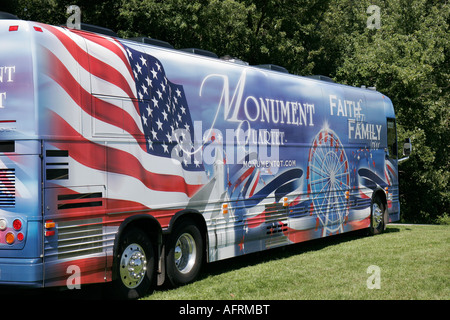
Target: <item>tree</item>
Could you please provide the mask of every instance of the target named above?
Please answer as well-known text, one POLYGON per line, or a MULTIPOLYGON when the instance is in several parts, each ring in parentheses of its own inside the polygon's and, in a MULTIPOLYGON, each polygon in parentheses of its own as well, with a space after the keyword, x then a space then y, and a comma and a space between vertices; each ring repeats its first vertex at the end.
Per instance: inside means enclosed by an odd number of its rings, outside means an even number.
POLYGON ((101 1, 79 0, 2 0, 0 11, 6 11, 14 14, 21 19, 41 22, 54 25, 61 25, 65 24, 69 15, 67 13, 67 6, 75 4, 81 8, 82 18, 82 22, 103 26, 114 30, 118 24, 117 19, 117 11, 123 0, 105 0, 101 1))
POLYGON ((327 1, 308 1, 304 0, 286 1, 270 0, 248 1, 226 0, 194 0, 190 1, 174 0, 159 1, 155 0, 131 0, 124 3, 120 9, 121 27, 119 34, 126 37, 144 35, 170 42, 175 48, 196 47, 216 52, 219 56, 228 55, 239 58, 252 64, 261 64, 272 63, 288 67, 292 73, 303 74, 310 74, 314 65, 314 58, 316 54, 318 37, 315 30, 327 1))
POLYGON ((170 42, 175 48, 188 48, 195 47, 216 52, 219 55, 231 54, 235 52, 239 54, 246 51, 246 45, 247 31, 246 26, 247 16, 252 7, 248 7, 238 2, 231 0, 220 1, 216 0, 209 1, 201 0, 186 1, 178 0, 157 1, 153 0, 132 0, 123 3, 119 11, 121 20, 119 33, 125 37, 146 36, 170 42))
POLYGON ((371 30, 365 27, 364 9, 371 5, 368 0, 343 12, 336 8, 342 8, 344 1, 333 2, 329 9, 330 14, 323 22, 324 37, 337 54, 335 58, 329 58, 336 81, 357 86, 364 85, 372 85, 392 99, 397 112, 400 145, 404 137, 412 137, 414 145, 414 153, 408 161, 400 164, 400 181, 402 209, 405 220, 412 222, 432 222, 449 215, 450 195, 449 191, 450 171, 449 136, 450 102, 449 85, 450 81, 449 52, 450 47, 449 30, 450 7, 446 2, 389 0, 379 3, 381 11, 381 29, 371 30), (342 31, 334 38, 337 25, 343 26, 342 31), (342 14, 331 14, 338 11, 342 14))
POLYGON ((450 176, 449 120, 450 116, 450 66, 449 59, 450 39, 449 35, 450 5, 446 0, 247 0, 106 0, 100 2, 87 0, 4 0, 1 5, 21 18, 59 25, 67 21, 66 7, 71 4, 78 4, 82 10, 82 21, 107 27, 117 31, 121 37, 148 36, 170 42, 176 48, 196 47, 216 52, 219 56, 230 55, 253 64, 273 63, 286 67, 291 73, 304 75, 319 74, 331 76, 338 82, 355 86, 373 86, 391 98, 396 108, 400 146, 404 138, 412 137, 415 149, 409 160, 400 164, 401 203, 403 220, 411 222, 435 222, 449 216, 450 198, 449 184, 450 176), (380 25, 373 28, 368 28, 368 19, 374 14, 368 8, 372 6, 379 8, 380 25))

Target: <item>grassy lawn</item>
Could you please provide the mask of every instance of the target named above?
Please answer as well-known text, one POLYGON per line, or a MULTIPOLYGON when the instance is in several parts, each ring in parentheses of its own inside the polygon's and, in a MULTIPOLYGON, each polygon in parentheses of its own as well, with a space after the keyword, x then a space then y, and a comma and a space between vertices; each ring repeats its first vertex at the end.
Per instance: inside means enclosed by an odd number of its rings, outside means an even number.
POLYGON ((175 300, 179 299, 212 300, 277 300, 300 299, 390 299, 450 300, 450 226, 428 225, 389 225, 385 233, 377 236, 366 236, 359 232, 340 235, 325 239, 320 239, 286 247, 214 263, 205 266, 199 280, 189 285, 174 289, 161 288, 145 298, 151 300, 175 300), (368 278, 376 274, 366 272, 370 266, 377 266, 379 270, 379 289, 368 289, 367 282, 368 278))

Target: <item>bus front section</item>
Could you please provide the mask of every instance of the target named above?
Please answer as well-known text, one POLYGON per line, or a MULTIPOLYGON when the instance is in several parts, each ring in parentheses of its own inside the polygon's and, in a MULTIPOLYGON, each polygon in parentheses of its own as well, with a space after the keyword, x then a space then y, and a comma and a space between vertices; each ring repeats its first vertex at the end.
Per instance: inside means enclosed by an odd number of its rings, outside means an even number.
POLYGON ((37 94, 34 85, 33 58, 33 45, 32 32, 39 32, 29 23, 19 20, 0 20, 0 41, 1 45, 0 56, 0 285, 12 285, 41 286, 43 282, 42 253, 42 244, 41 171, 41 144, 37 131, 37 117, 35 103, 37 94))

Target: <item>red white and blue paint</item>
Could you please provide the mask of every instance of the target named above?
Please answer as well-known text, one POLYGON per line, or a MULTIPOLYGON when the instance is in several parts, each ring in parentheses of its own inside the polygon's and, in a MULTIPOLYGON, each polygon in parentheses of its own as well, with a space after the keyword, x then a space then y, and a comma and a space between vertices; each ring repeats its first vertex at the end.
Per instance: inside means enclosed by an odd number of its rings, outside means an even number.
POLYGON ((193 210, 201 213, 206 225, 207 261, 214 261, 278 246, 369 227, 371 222, 371 206, 375 193, 382 192, 387 209, 386 221, 399 220, 398 178, 394 111, 390 99, 379 92, 291 75, 107 36, 19 20, 2 20, 0 24, 0 164, 0 284, 66 285, 69 267, 75 264, 81 270, 83 283, 111 281, 114 247, 118 231, 125 220, 136 215, 152 215, 163 230, 168 229, 175 216, 184 210, 193 210))

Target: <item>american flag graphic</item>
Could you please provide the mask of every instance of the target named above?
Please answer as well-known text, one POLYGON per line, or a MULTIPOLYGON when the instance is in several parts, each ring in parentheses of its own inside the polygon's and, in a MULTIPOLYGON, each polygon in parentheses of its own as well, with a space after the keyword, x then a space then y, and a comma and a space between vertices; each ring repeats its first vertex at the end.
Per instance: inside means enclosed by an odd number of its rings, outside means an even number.
MULTIPOLYGON (((158 207, 169 204, 187 202, 205 183, 205 174, 201 159, 195 159, 193 152, 193 125, 183 87, 173 83, 167 78, 162 63, 136 44, 134 48, 115 38, 41 24, 46 37, 40 43, 40 53, 47 65, 42 68, 48 79, 48 85, 58 88, 51 91, 54 95, 47 104, 57 135, 66 136, 76 136, 84 143, 70 144, 69 156, 74 160, 74 166, 83 177, 83 185, 95 182, 96 177, 102 174, 108 174, 108 198, 124 199, 158 207), (132 143, 104 143, 105 139, 94 139, 83 133, 81 121, 73 110, 92 118, 94 137, 96 128, 115 133, 120 133, 119 137, 128 139, 132 143)), ((64 142, 54 142, 55 146, 60 149, 67 148, 64 142)))
POLYGON ((204 170, 201 160, 194 157, 193 134, 193 124, 183 88, 181 85, 177 85, 169 81, 166 76, 161 62, 154 57, 125 46, 125 49, 132 68, 133 75, 137 90, 139 109, 142 121, 143 132, 146 137, 147 152, 158 156, 170 158, 174 151, 177 155, 184 168, 190 170, 204 170))
POLYGON ((261 186, 266 185, 264 181, 261 177, 261 170, 252 164, 248 165, 249 161, 253 160, 257 162, 257 155, 254 153, 244 155, 244 159, 238 162, 239 164, 231 167, 229 170, 228 189, 231 198, 241 199, 245 199, 250 198, 255 194, 255 190, 258 190, 261 186))
POLYGON ((384 172, 386 181, 388 186, 392 186, 397 180, 398 179, 394 164, 389 160, 387 158, 385 161, 385 170, 384 172))

